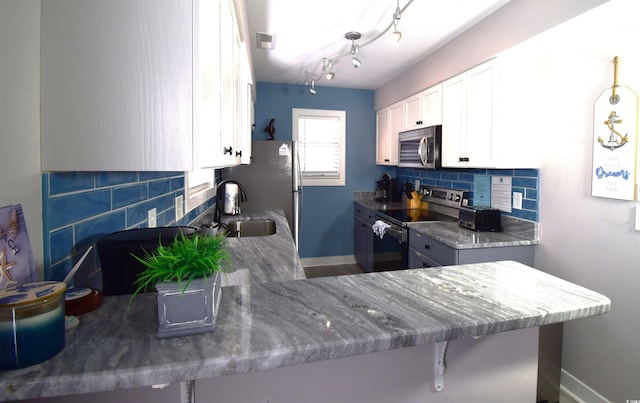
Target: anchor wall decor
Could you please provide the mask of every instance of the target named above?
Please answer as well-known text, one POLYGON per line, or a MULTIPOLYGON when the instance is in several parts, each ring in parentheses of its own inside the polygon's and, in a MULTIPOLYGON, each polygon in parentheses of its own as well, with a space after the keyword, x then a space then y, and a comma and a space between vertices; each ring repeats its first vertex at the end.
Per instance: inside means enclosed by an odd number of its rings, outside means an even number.
POLYGON ((603 197, 625 200, 637 200, 637 138, 638 116, 638 95, 628 87, 618 85, 618 56, 613 58, 614 70, 614 82, 612 87, 604 90, 594 102, 593 151, 592 196, 603 197))

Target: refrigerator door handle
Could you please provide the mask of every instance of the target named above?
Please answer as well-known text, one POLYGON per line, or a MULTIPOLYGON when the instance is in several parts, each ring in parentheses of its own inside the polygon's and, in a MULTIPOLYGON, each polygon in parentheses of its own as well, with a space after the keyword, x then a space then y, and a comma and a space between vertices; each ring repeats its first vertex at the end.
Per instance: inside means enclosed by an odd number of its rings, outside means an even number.
POLYGON ((292 163, 294 172, 293 173, 293 192, 294 202, 293 215, 294 225, 293 223, 294 230, 294 234, 293 234, 296 247, 297 250, 299 246, 299 233, 303 201, 303 195, 302 174, 300 165, 298 145, 297 141, 292 141, 292 163))

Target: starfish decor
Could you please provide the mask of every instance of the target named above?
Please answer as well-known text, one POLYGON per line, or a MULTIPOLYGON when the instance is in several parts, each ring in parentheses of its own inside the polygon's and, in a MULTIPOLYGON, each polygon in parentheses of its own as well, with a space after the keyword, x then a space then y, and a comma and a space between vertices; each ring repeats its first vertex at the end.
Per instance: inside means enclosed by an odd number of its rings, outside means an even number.
POLYGON ((14 284, 17 284, 12 278, 8 270, 12 268, 17 264, 14 262, 7 263, 6 258, 6 253, 4 247, 1 253, 0 251, 0 289, 5 288, 14 284))

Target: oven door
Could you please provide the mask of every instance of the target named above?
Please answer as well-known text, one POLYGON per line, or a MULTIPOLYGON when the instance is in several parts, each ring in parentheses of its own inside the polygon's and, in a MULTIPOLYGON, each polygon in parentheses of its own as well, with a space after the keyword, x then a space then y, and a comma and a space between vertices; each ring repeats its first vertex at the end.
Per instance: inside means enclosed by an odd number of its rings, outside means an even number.
POLYGON ((404 269, 408 268, 408 249, 407 228, 392 223, 387 220, 377 217, 382 221, 390 225, 386 230, 382 239, 378 235, 374 234, 373 251, 373 271, 383 271, 404 269))

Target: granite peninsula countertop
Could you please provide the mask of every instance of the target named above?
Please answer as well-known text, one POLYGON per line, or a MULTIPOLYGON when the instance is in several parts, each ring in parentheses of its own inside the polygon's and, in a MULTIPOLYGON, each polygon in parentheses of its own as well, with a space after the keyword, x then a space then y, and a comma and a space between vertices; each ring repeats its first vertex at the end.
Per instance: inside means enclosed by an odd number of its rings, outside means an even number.
MULTIPOLYGON (((457 222, 440 222, 436 221, 407 223, 407 227, 420 233, 426 235, 455 249, 468 249, 535 245, 539 244, 538 227, 537 223, 502 215, 503 232, 479 232, 460 227, 457 222)), ((400 202, 394 202, 384 203, 373 200, 363 199, 365 200, 355 200, 355 203, 372 210, 393 210, 406 208, 406 203, 400 202)))
POLYGON ((81 316, 81 325, 67 333, 67 345, 62 352, 45 362, 23 369, 0 372, 0 400, 29 398, 82 393, 199 379, 313 362, 538 326, 604 314, 610 310, 610 300, 603 295, 513 261, 496 262, 266 283, 257 283, 223 288, 218 320, 213 333, 163 339, 157 339, 156 299, 154 294, 140 295, 128 306, 128 295, 105 297, 102 308, 81 316))
POLYGON ((232 270, 223 280, 223 286, 247 284, 248 281, 259 283, 300 279, 304 279, 305 275, 289 226, 283 211, 279 210, 267 210, 256 212, 249 212, 232 216, 222 216, 222 222, 225 223, 236 220, 248 220, 273 219, 276 224, 276 233, 268 236, 236 238, 228 238, 228 244, 232 262, 232 270))

